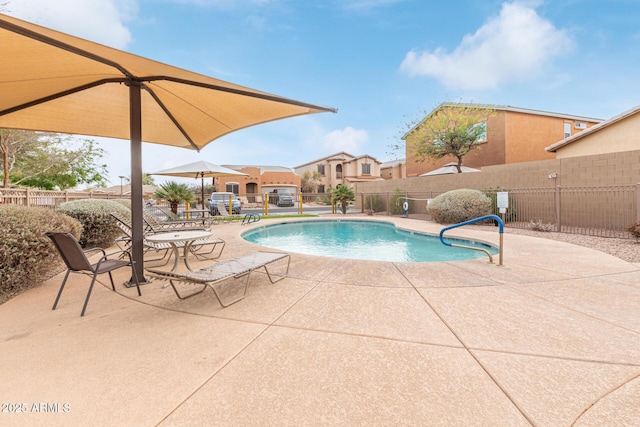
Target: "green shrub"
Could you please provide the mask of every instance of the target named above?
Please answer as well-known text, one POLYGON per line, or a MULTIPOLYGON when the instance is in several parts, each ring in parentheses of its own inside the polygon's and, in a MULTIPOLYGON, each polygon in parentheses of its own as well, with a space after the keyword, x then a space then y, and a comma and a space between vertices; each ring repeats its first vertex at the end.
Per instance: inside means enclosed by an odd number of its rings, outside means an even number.
POLYGON ((367 195, 365 198, 365 210, 370 210, 373 212, 380 212, 384 211, 384 203, 381 195, 377 194, 367 195))
POLYGON ((403 204, 406 198, 405 192, 401 188, 396 188, 393 195, 391 196, 390 201, 389 211, 391 215, 399 215, 403 214, 403 204))
POLYGON ((446 224, 452 224, 462 222, 489 214, 491 207, 491 201, 484 193, 478 190, 464 189, 460 189, 447 192, 440 195, 433 199, 428 208, 430 214, 433 220, 439 223, 446 224))
POLYGON ((108 247, 113 245, 116 237, 120 236, 122 232, 117 226, 115 220, 109 213, 116 212, 126 216, 131 216, 131 211, 118 202, 110 200, 86 199, 62 203, 58 206, 57 211, 64 213, 80 221, 83 226, 83 231, 79 241, 82 246, 86 248, 99 247, 108 247))
POLYGON ((51 241, 44 233, 48 231, 57 232, 69 232, 79 239, 83 226, 76 220, 68 216, 46 208, 9 205, 0 205, 0 234, 3 240, 0 246, 0 303, 12 296, 32 287, 47 279, 62 270, 63 263, 51 241))
POLYGON ((331 203, 331 199, 330 194, 328 194, 324 196, 319 196, 316 198, 316 202, 318 203, 322 203, 328 205, 332 204, 331 203))

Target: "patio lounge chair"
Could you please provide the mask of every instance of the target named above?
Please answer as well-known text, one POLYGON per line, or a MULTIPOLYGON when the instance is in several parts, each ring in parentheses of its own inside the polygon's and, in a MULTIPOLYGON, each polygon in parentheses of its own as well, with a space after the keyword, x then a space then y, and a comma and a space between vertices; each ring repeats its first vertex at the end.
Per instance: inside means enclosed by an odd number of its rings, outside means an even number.
MULTIPOLYGON (((197 240, 191 244, 191 252, 198 260, 207 259, 217 259, 222 253, 226 242, 220 238, 210 237, 197 240), (203 251, 202 248, 211 247, 209 251, 203 251), (215 250, 221 244, 219 251, 215 250)), ((111 215, 116 221, 117 226, 123 231, 124 235, 115 241, 116 245, 123 250, 128 250, 131 244, 132 230, 130 219, 116 212, 112 212, 111 215)), ((169 261, 173 246, 169 243, 151 242, 143 238, 144 252, 151 250, 162 253, 162 257, 148 260, 149 262, 164 261, 160 266, 166 265, 169 261)), ((156 230, 145 221, 144 235, 156 234, 156 230)), ((170 231, 176 231, 197 230, 193 228, 187 228, 182 230, 174 228, 170 231)), ((185 242, 174 242, 178 247, 182 247, 185 242)), ((161 230, 161 232, 167 232, 170 230, 161 230)))
POLYGON ((219 222, 219 219, 215 217, 203 217, 191 219, 187 219, 178 217, 172 218, 168 220, 162 221, 149 212, 143 212, 143 217, 146 224, 145 226, 150 228, 153 231, 158 232, 176 229, 191 229, 195 230, 200 229, 208 229, 219 222))
POLYGON ((220 201, 219 200, 216 204, 217 212, 218 212, 220 216, 222 221, 232 222, 234 219, 238 219, 242 217, 234 215, 229 214, 226 207, 224 203, 220 201))
POLYGON ((192 272, 178 273, 154 269, 146 269, 150 277, 168 281, 179 299, 185 299, 203 292, 207 287, 211 288, 221 306, 225 308, 245 298, 251 272, 260 268, 264 268, 271 283, 275 283, 287 277, 290 263, 290 254, 282 253, 258 251, 230 259, 224 260, 192 272), (228 279, 237 279, 246 275, 243 295, 227 303, 223 303, 219 294, 214 285, 228 279), (203 285, 202 289, 182 297, 175 286, 175 282, 197 285, 203 285), (287 258, 286 269, 283 274, 273 277, 267 265, 287 258))
POLYGON ((84 251, 83 250, 74 236, 69 233, 55 232, 48 232, 44 234, 51 239, 54 245, 67 266, 67 271, 64 278, 54 303, 52 310, 55 310, 70 273, 82 273, 92 275, 92 280, 82 309, 81 316, 84 316, 93 287, 98 275, 108 273, 111 283, 111 287, 115 292, 115 286, 111 272, 119 268, 131 266, 132 276, 135 282, 139 296, 141 296, 139 282, 130 253, 126 251, 119 251, 108 254, 101 248, 94 248, 84 251), (102 251, 102 256, 98 262, 92 264, 87 257, 87 253, 102 251), (110 257, 121 254, 126 254, 126 259, 111 259, 110 257))

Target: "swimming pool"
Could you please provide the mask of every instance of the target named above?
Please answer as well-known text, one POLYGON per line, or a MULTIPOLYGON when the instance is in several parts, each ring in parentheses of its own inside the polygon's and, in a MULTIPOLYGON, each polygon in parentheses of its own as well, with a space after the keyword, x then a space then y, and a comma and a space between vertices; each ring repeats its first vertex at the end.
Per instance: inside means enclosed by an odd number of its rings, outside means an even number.
MULTIPOLYGON (((255 228, 242 234, 242 238, 253 243, 283 251, 340 258, 400 262, 433 262, 470 259, 488 256, 485 253, 468 249, 444 246, 438 237, 399 229, 393 224, 375 221, 355 220, 315 220, 274 224, 255 228)), ((484 248, 494 254, 499 253, 497 249, 487 244, 465 240, 447 238, 448 242, 484 248)))

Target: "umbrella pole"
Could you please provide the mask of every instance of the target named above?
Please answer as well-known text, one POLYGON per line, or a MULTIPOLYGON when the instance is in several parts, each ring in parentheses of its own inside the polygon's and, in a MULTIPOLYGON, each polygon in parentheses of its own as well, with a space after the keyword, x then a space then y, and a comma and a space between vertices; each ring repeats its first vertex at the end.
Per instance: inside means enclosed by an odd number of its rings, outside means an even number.
MULTIPOLYGON (((207 208, 205 208, 204 189, 204 173, 201 173, 201 190, 202 204, 202 208, 203 210, 207 208)), ((204 217, 204 213, 203 211, 203 215, 204 217)))
MULTIPOLYGON (((141 86, 139 82, 135 81, 129 81, 130 109, 130 130, 131 170, 131 181, 132 245, 131 252, 135 271, 139 280, 140 284, 148 282, 144 276, 143 243, 143 205, 142 182, 142 155, 141 142, 142 137, 141 112, 141 86)), ((130 286, 134 286, 133 276, 125 285, 130 286)))

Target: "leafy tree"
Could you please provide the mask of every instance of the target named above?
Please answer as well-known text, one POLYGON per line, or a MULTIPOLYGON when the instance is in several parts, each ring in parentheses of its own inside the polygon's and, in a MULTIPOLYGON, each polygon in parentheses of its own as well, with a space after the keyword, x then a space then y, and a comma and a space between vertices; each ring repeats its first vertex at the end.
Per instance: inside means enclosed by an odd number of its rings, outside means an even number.
POLYGON ((3 187, 8 188, 10 180, 10 173, 13 169, 16 162, 23 152, 27 152, 34 151, 37 147, 39 142, 36 133, 23 130, 18 130, 0 129, 0 150, 3 160, 3 187))
POLYGON ((301 179, 301 191, 304 193, 313 193, 317 192, 318 187, 322 180, 322 175, 316 170, 312 171, 305 171, 301 179))
POLYGON ((355 201, 355 194, 352 188, 342 184, 339 184, 336 188, 332 190, 332 194, 335 201, 341 203, 341 209, 343 214, 347 214, 347 209, 350 201, 355 201))
POLYGON ((448 156, 457 158, 457 169, 460 174, 464 156, 473 150, 479 147, 479 142, 487 140, 486 129, 486 122, 494 114, 494 110, 481 104, 454 103, 443 103, 410 130, 405 137, 407 141, 407 157, 412 152, 418 161, 423 161, 427 158, 439 159, 448 156))
POLYGON ((165 200, 170 203, 171 211, 177 215, 178 206, 183 202, 192 202, 194 199, 194 195, 187 185, 179 183, 173 181, 169 181, 160 185, 154 194, 156 198, 165 200))
POLYGON ((48 189, 66 189, 74 187, 79 184, 88 184, 105 185, 106 165, 98 163, 104 155, 104 150, 93 140, 76 141, 69 135, 19 130, 0 129, 0 149, 3 159, 3 183, 5 188, 11 183, 18 185, 48 189))

